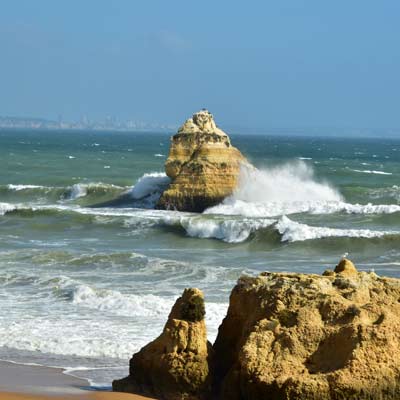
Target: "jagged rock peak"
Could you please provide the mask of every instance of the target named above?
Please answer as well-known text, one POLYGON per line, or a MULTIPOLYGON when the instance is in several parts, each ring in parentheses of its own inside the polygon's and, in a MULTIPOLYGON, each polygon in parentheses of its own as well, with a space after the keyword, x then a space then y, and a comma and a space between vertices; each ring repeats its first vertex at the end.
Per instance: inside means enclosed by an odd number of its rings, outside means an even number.
POLYGON ((227 136, 227 134, 217 127, 212 114, 206 109, 202 109, 201 111, 195 113, 191 118, 187 119, 183 125, 178 129, 178 134, 183 133, 214 133, 220 135, 227 136))
POLYGON ((212 346, 207 340, 206 328, 204 318, 205 314, 204 295, 199 289, 184 289, 182 296, 178 298, 172 309, 167 322, 161 335, 132 356, 130 363, 130 375, 124 379, 113 381, 113 391, 138 393, 166 400, 181 400, 202 399, 210 393, 211 385, 209 370, 209 364, 212 354, 212 346))

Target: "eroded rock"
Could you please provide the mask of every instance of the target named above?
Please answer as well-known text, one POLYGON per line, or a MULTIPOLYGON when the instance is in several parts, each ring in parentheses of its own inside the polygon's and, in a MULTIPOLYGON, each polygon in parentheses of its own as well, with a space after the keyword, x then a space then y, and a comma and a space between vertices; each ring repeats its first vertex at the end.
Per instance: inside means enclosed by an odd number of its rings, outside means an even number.
POLYGON ((114 383, 114 389, 146 394, 162 399, 285 400, 391 400, 400 399, 400 280, 378 277, 375 273, 358 272, 351 260, 343 259, 334 271, 328 270, 324 275, 287 273, 263 273, 257 277, 241 277, 232 291, 227 315, 219 328, 218 336, 212 350, 206 339, 204 320, 204 304, 201 292, 194 289, 187 290, 175 305, 161 336, 132 357, 130 377, 114 383))
POLYGON ((243 164, 248 165, 247 161, 240 151, 231 145, 228 135, 216 126, 212 114, 205 110, 196 113, 183 124, 176 135, 171 138, 170 153, 165 165, 166 174, 171 178, 172 182, 159 199, 157 208, 185 211, 201 212, 208 207, 214 206, 233 193, 238 184, 240 169, 243 164))
POLYGON ((220 399, 299 399, 303 400, 346 399, 400 399, 400 359, 399 355, 400 335, 400 280, 381 278, 374 273, 358 272, 350 260, 342 260, 333 272, 324 276, 282 273, 265 273, 256 278, 242 277, 231 294, 229 312, 222 324, 214 347, 215 355, 214 391, 220 399))
POLYGON ((204 319, 205 313, 203 293, 197 289, 185 289, 182 295, 175 303, 162 333, 158 338, 141 349, 138 353, 134 354, 130 362, 130 373, 128 377, 113 382, 113 391, 137 393, 155 397, 159 399, 174 400, 180 400, 201 399, 209 395, 210 389, 209 363, 212 356, 212 346, 207 340, 205 323, 204 319))

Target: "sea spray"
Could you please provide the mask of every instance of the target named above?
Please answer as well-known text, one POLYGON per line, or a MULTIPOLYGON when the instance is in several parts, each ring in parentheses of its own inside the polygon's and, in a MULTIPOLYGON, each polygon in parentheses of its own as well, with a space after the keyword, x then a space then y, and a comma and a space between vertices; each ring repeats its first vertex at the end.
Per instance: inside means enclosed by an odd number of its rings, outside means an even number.
POLYGON ((147 208, 154 208, 158 200, 163 192, 168 186, 170 182, 170 178, 164 173, 160 172, 152 172, 150 173, 145 173, 135 184, 130 191, 130 195, 132 199, 136 200, 136 206, 147 208))
POLYGON ((239 181, 239 185, 232 198, 236 200, 240 200, 248 202, 255 202, 268 203, 272 202, 281 203, 320 201, 342 201, 342 196, 338 191, 326 182, 318 182, 314 175, 314 171, 311 166, 302 161, 296 161, 272 168, 266 169, 260 169, 250 168, 242 166, 239 181))

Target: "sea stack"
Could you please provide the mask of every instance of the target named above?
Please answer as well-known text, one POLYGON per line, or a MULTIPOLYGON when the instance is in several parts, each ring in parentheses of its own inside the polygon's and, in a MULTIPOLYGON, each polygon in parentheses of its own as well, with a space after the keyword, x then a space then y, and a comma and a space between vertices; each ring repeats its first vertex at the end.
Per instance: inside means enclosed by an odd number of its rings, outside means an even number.
POLYGON ((212 357, 212 346, 207 340, 205 321, 205 313, 204 296, 200 289, 185 289, 180 299, 179 297, 172 309, 167 322, 161 335, 134 355, 130 361, 130 373, 128 377, 113 382, 113 391, 142 394, 164 400, 196 400, 208 398, 211 388, 211 377, 209 373, 209 364, 212 357))
POLYGON ((242 165, 248 164, 246 159, 237 148, 233 147, 227 134, 216 126, 213 116, 209 111, 204 109, 196 113, 183 124, 172 138, 169 156, 165 164, 166 173, 171 179, 171 184, 163 193, 158 202, 157 208, 196 212, 203 212, 206 208, 216 205, 232 194, 238 184, 240 169, 242 165))

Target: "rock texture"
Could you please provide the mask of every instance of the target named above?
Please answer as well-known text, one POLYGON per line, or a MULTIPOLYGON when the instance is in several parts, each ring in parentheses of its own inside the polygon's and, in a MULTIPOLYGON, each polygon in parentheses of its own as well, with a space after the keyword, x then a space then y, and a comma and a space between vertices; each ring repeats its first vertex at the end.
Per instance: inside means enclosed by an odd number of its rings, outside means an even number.
POLYGON ((327 271, 324 276, 282 273, 264 273, 256 278, 242 277, 231 294, 229 312, 222 324, 214 347, 215 357, 214 389, 220 399, 297 399, 301 400, 396 399, 400 399, 400 280, 381 278, 374 273, 358 272, 351 261, 343 259, 333 271, 327 271))
POLYGON ((187 290, 175 305, 162 335, 135 355, 131 361, 131 375, 125 380, 114 382, 113 389, 149 394, 161 399, 284 400, 367 400, 400 399, 400 280, 378 277, 375 273, 359 272, 350 260, 342 259, 334 270, 328 270, 322 275, 266 272, 257 277, 241 277, 232 292, 227 315, 219 329, 218 336, 212 350, 207 342, 203 317, 204 305, 201 292, 193 289, 187 290))
POLYGON ((175 303, 162 333, 159 337, 135 354, 130 361, 130 375, 126 378, 112 382, 114 391, 137 393, 155 397, 159 399, 178 400, 202 399, 210 393, 210 382, 209 365, 212 354, 211 344, 207 341, 205 321, 204 297, 201 291, 197 289, 186 289, 181 297, 175 303))
POLYGON ((183 124, 176 135, 172 136, 169 156, 165 165, 166 174, 171 178, 171 183, 159 200, 157 207, 164 209, 173 209, 184 211, 202 212, 206 208, 217 204, 232 193, 237 186, 241 164, 249 164, 240 151, 231 145, 228 135, 216 126, 212 115, 206 109, 196 113, 183 124))

